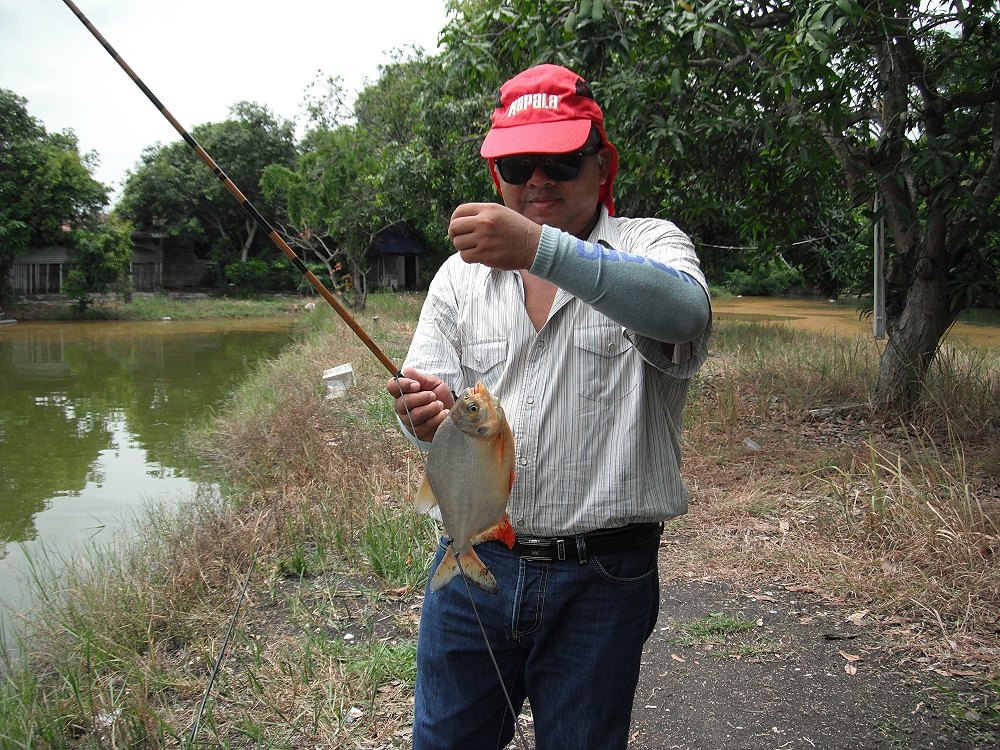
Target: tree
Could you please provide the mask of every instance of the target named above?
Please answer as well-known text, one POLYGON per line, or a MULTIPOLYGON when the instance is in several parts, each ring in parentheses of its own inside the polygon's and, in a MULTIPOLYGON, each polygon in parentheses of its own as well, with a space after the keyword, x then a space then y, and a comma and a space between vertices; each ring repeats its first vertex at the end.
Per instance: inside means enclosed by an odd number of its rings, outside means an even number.
POLYGON ((525 67, 547 61, 565 65, 586 75, 603 107, 608 127, 620 154, 621 168, 615 187, 617 208, 626 215, 666 215, 693 237, 709 277, 721 282, 730 271, 764 269, 776 262, 801 268, 807 284, 832 295, 849 287, 861 277, 851 268, 860 249, 857 214, 847 202, 835 159, 822 149, 784 147, 783 122, 768 123, 740 112, 722 114, 718 94, 708 87, 686 86, 674 71, 664 40, 661 11, 638 2, 542 2, 485 0, 459 3, 459 11, 443 34, 451 76, 463 80, 466 90, 493 92, 481 117, 487 119, 499 84, 525 67), (802 210, 788 211, 789 204, 802 210))
MULTIPOLYGON (((762 218, 788 236, 796 236, 815 210, 822 209, 832 235, 848 236, 857 207, 869 205, 876 190, 882 197, 892 241, 887 319, 889 340, 881 358, 872 402, 887 413, 903 414, 914 406, 942 336, 972 298, 996 295, 1000 170, 1000 77, 995 62, 1000 52, 1000 20, 987 0, 953 4, 912 0, 804 0, 649 4, 637 0, 512 2, 469 2, 445 35, 451 59, 473 79, 493 83, 520 67, 543 60, 578 65, 591 76, 607 110, 626 133, 622 194, 633 200, 632 188, 676 184, 682 189, 661 194, 674 212, 720 197, 722 224, 750 216, 760 232, 762 218), (791 207, 769 207, 752 192, 763 183, 759 156, 778 155, 782 173, 791 168, 804 193, 791 207), (737 178, 735 195, 720 178, 728 172, 737 178), (812 182, 805 171, 821 175, 812 182)), ((637 199, 627 205, 634 210, 645 208, 637 199)), ((779 171, 781 185, 791 184, 779 171)))
POLYGON ((108 188, 91 176, 93 156, 80 156, 76 137, 70 131, 54 134, 48 133, 42 124, 28 114, 26 100, 7 90, 0 88, 0 297, 7 293, 7 281, 15 257, 32 245, 64 244, 70 239, 67 231, 96 220, 100 212, 108 204, 108 188))
POLYGON ((116 290, 125 297, 130 297, 131 291, 128 287, 132 250, 132 225, 113 219, 95 228, 82 228, 73 232, 73 268, 68 275, 65 286, 66 294, 75 300, 79 309, 84 310, 92 304, 94 295, 116 290))
MULTIPOLYGON (((167 145, 157 144, 146 149, 138 166, 128 175, 118 207, 119 213, 139 227, 162 230, 181 244, 191 246, 201 257, 215 257, 224 265, 234 262, 244 262, 254 255, 264 255, 274 250, 268 240, 259 236, 257 225, 185 142, 177 141, 167 145)), ((290 121, 277 118, 265 107, 255 103, 239 102, 230 109, 231 118, 219 123, 206 123, 195 127, 191 133, 247 197, 265 216, 274 214, 278 207, 268 201, 259 188, 261 175, 269 164, 292 166, 295 156, 294 127, 290 121)))
POLYGON ((309 106, 314 127, 306 134, 295 170, 273 166, 265 171, 263 183, 268 196, 285 201, 289 225, 285 229, 290 244, 324 264, 332 276, 337 267, 347 268, 352 305, 362 308, 366 297, 367 253, 375 236, 391 227, 422 236, 436 253, 448 253, 447 225, 456 204, 469 200, 487 200, 493 192, 484 167, 471 147, 470 127, 483 128, 478 105, 472 112, 455 93, 457 85, 448 81, 438 59, 400 52, 393 63, 382 68, 379 80, 359 93, 353 110, 347 109, 339 81, 327 78, 309 106))

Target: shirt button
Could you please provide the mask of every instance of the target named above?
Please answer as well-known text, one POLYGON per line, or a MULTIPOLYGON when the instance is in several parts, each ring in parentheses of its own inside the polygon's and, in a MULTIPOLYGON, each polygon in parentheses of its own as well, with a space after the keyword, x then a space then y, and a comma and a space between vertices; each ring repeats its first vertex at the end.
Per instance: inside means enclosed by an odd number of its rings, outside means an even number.
POLYGON ((608 352, 610 353, 615 351, 616 349, 616 345, 612 342, 613 343, 608 343, 607 348, 608 352))
POLYGON ((526 400, 528 404, 533 404, 535 401, 536 400, 532 397, 528 397, 526 400))
POLYGON ((526 457, 522 457, 519 462, 522 466, 527 465, 527 459, 526 457))

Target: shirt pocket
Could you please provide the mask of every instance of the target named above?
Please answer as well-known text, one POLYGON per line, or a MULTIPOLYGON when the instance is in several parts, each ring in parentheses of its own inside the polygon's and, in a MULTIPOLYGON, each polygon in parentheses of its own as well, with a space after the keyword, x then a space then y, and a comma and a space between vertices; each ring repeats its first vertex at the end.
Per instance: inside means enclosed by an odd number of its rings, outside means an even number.
POLYGON ((621 327, 614 325, 585 325, 574 328, 574 354, 578 396, 588 400, 609 403, 618 401, 634 391, 638 385, 639 367, 633 346, 625 337, 621 327))
POLYGON ((494 388, 499 379, 500 373, 497 369, 506 361, 508 345, 507 339, 502 337, 496 337, 468 342, 463 346, 461 354, 461 362, 466 382, 472 384, 480 380, 490 388, 494 388))

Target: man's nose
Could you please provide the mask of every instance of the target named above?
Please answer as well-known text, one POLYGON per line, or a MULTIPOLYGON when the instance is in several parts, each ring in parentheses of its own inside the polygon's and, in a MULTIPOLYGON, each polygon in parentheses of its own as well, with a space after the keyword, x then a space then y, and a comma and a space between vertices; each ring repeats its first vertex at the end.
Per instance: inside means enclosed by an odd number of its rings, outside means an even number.
POLYGON ((555 182, 545 171, 541 163, 536 165, 536 166, 531 176, 528 181, 528 184, 537 186, 540 185, 550 184, 555 182))

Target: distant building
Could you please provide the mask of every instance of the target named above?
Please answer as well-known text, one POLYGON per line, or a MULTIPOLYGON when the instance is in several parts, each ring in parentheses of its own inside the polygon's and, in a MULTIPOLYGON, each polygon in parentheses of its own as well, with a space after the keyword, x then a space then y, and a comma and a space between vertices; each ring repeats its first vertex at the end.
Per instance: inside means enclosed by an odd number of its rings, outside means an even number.
POLYGON ((374 271, 378 288, 395 290, 399 289, 414 290, 419 289, 420 277, 420 261, 426 250, 423 241, 417 236, 395 229, 388 229, 378 234, 372 243, 371 250, 375 259, 374 271))
MULTIPOLYGON (((197 260, 192 252, 179 248, 171 248, 165 257, 164 250, 165 232, 133 232, 133 255, 130 268, 132 290, 139 292, 212 286, 217 282, 217 262, 197 260)), ((41 248, 32 248, 15 257, 10 276, 10 291, 16 295, 62 294, 67 277, 73 266, 69 247, 49 246, 41 248)))

